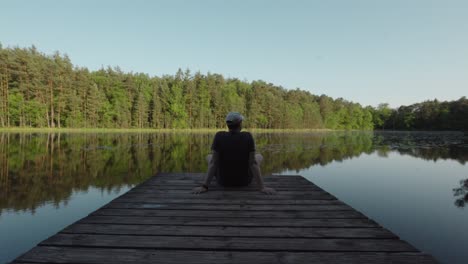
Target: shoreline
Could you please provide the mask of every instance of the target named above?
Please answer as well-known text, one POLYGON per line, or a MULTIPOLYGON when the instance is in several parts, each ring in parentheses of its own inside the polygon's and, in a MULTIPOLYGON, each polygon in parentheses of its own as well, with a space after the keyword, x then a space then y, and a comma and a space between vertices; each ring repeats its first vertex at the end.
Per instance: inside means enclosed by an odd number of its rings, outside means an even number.
MULTIPOLYGON (((0 133, 142 133, 140 134, 147 133, 215 133, 219 131, 227 131, 227 128, 205 128, 183 129, 164 129, 142 128, 144 129, 136 128, 43 128, 21 127, 10 127, 6 128, 0 128, 0 133)), ((331 132, 381 132, 404 133, 410 132, 427 133, 468 133, 468 131, 452 130, 383 130, 379 129, 369 130, 349 130, 327 129, 282 129, 242 128, 243 131, 255 133, 308 133, 331 132)))
MULTIPOLYGON (((11 133, 214 133, 220 131, 227 131, 227 128, 207 128, 185 129, 156 129, 146 128, 142 129, 136 128, 38 128, 11 127, 7 128, 0 128, 0 133, 10 132, 11 133)), ((321 129, 251 129, 245 128, 242 130, 254 133, 295 133, 318 132, 354 131, 373 131, 371 130, 343 130, 321 129)))

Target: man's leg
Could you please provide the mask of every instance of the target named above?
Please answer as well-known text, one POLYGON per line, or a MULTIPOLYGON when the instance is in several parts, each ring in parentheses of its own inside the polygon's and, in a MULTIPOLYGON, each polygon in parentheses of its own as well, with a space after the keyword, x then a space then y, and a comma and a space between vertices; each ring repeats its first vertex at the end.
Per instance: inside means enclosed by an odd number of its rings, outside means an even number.
POLYGON ((253 152, 251 152, 249 158, 249 162, 250 170, 248 170, 252 173, 252 177, 257 181, 259 191, 260 191, 266 194, 274 194, 277 192, 272 188, 264 186, 264 183, 262 178, 260 169, 260 165, 263 160, 263 156, 260 154, 256 154, 253 152))
POLYGON ((263 160, 263 156, 262 155, 257 153, 256 155, 255 153, 255 159, 258 165, 259 166, 260 166, 263 160))
POLYGON ((206 160, 208 164, 209 167, 212 160, 213 154, 209 154, 206 156, 206 160))

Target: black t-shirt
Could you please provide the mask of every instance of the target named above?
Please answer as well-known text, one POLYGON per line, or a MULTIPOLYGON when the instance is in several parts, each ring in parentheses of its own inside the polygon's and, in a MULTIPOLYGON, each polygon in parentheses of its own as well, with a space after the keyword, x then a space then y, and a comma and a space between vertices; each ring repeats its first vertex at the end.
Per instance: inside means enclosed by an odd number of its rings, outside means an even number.
POLYGON ((248 172, 249 153, 255 151, 255 144, 252 135, 248 132, 229 132, 224 131, 215 133, 216 134, 211 148, 219 154, 219 169, 217 177, 218 184, 225 186, 244 186, 249 184, 251 180, 251 177, 248 172))

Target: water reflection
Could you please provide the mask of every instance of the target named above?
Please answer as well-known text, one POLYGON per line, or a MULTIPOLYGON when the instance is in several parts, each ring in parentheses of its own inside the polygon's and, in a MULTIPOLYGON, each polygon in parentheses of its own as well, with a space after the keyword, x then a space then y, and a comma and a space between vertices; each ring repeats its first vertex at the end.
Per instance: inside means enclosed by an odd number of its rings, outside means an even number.
MULTIPOLYGON (((208 154, 213 134, 167 133, 145 133, 141 134, 99 133, 94 134, 58 133, 41 134, 35 133, 1 133, 0 140, 0 213, 6 209, 34 211, 38 207, 48 202, 58 206, 69 199, 73 191, 85 191, 91 187, 109 191, 136 184, 161 171, 168 172, 195 172, 206 171, 204 156, 208 154)), ((266 161, 262 167, 264 174, 276 173, 286 170, 303 170, 315 165, 324 166, 331 162, 354 158, 364 153, 370 154, 375 152, 383 158, 392 152, 428 160, 450 159, 465 164, 468 159, 468 137, 462 133, 410 133, 396 132, 392 133, 362 132, 324 132, 299 134, 261 133, 254 134, 258 151, 264 155, 266 161)), ((468 179, 461 181, 459 188, 454 182, 455 204, 460 207, 466 206, 468 195, 468 179)))
POLYGON ((380 149, 394 150, 403 155, 408 155, 419 158, 436 161, 440 159, 445 160, 455 160, 464 165, 468 159, 468 135, 461 132, 381 132, 376 134, 374 140, 374 145, 380 149))
POLYGON ((457 199, 455 201, 455 205, 458 207, 464 207, 468 202, 468 178, 464 180, 461 180, 460 183, 460 187, 456 188, 454 188, 454 195, 457 199))

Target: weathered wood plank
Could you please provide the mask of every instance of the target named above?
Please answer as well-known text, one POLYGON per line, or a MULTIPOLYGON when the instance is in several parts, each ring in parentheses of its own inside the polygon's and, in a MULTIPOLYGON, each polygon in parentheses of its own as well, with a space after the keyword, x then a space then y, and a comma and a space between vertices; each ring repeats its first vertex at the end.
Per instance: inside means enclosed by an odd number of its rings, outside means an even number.
MULTIPOLYGON (((162 182, 168 185, 193 185, 194 183, 198 184, 203 182, 204 178, 197 178, 186 180, 180 180, 168 178, 162 178, 158 180, 151 179, 142 183, 143 185, 148 186, 161 185, 162 182), (171 182, 174 184, 167 184, 171 182)), ((314 186, 314 184, 310 185, 312 182, 308 182, 293 180, 279 180, 281 181, 275 180, 264 180, 264 184, 265 183, 269 185, 282 186, 301 187, 314 186)), ((215 179, 213 179, 209 186, 217 186, 217 183, 215 179)), ((257 182, 253 180, 250 186, 256 186, 257 182)))
POLYGON ((115 209, 148 209, 171 210, 221 210, 244 211, 353 211, 354 209, 346 205, 335 205, 331 204, 321 205, 241 205, 209 204, 205 204, 201 205, 197 204, 175 204, 153 203, 122 203, 112 202, 102 207, 102 208, 115 209))
MULTIPOLYGON (((200 174, 196 175, 192 174, 182 175, 168 175, 166 176, 158 174, 158 175, 154 177, 147 180, 144 184, 156 184, 160 182, 165 182, 184 183, 186 184, 192 182, 201 182, 204 178, 205 174, 200 174)), ((266 176, 262 178, 265 183, 284 183, 305 184, 310 184, 310 181, 301 176, 293 175, 288 176, 286 175, 279 176, 281 177, 275 176, 266 176)))
MULTIPOLYGON (((180 184, 184 185, 188 184, 192 184, 196 185, 201 183, 203 180, 203 178, 180 179, 175 178, 160 178, 156 179, 151 179, 144 183, 146 185, 151 185, 170 184, 168 185, 176 184, 180 184)), ((306 186, 311 183, 305 179, 300 180, 292 179, 280 179, 270 178, 272 179, 265 178, 263 182, 267 185, 287 185, 302 186, 306 186)), ((211 184, 216 186, 216 180, 213 180, 211 184)), ((252 181, 252 185, 256 185, 256 181, 252 181)))
POLYGON ((147 235, 170 236, 205 236, 256 237, 299 238, 383 238, 396 239, 397 236, 382 228, 308 228, 300 227, 296 228, 292 227, 236 227, 214 226, 191 226, 175 225, 171 226, 157 225, 127 225, 105 224, 75 224, 64 229, 60 233, 75 234, 100 234, 123 235, 147 235))
POLYGON ((257 191, 255 185, 239 188, 224 188, 213 185, 208 193, 196 195, 190 193, 191 189, 200 183, 205 173, 162 173, 148 180, 91 214, 46 240, 16 260, 16 263, 180 263, 186 264, 195 263, 436 263, 432 257, 419 253, 416 249, 376 223, 304 178, 299 176, 264 177, 265 184, 280 191, 275 195, 265 195, 257 191))
POLYGON ((202 217, 151 217, 129 216, 110 216, 93 214, 77 222, 78 223, 125 224, 132 225, 181 225, 204 226, 230 226, 253 227, 345 227, 358 228, 379 227, 374 221, 363 218, 353 218, 349 219, 337 218, 315 219, 294 219, 294 220, 282 218, 277 219, 273 218, 265 222, 265 218, 250 218, 246 220, 245 218, 234 218, 212 217, 208 218, 202 217))
POLYGON ((263 200, 319 200, 335 200, 336 198, 328 194, 310 194, 306 192, 303 194, 292 194, 288 195, 279 193, 274 195, 267 195, 260 193, 237 193, 233 192, 229 193, 221 192, 209 192, 201 194, 192 194, 189 192, 185 193, 180 193, 176 194, 172 193, 158 194, 149 193, 145 194, 131 193, 124 194, 125 197, 129 198, 152 199, 170 198, 179 199, 220 199, 241 200, 239 199, 248 200, 256 200, 254 199, 263 200))
POLYGON ((105 264, 125 264, 132 263, 151 264, 155 263, 174 264, 196 264, 205 263, 232 264, 236 263, 241 264, 300 264, 304 263, 344 264, 342 263, 353 264, 374 263, 376 264, 389 263, 412 264, 416 263, 423 264, 428 264, 437 263, 432 257, 419 253, 378 253, 356 252, 337 253, 333 252, 304 252, 247 252, 225 251, 202 251, 134 249, 89 248, 77 247, 65 248, 61 247, 36 247, 19 258, 17 263, 71 263, 94 264, 100 263, 105 264))
POLYGON ((163 216, 167 217, 170 216, 201 217, 206 218, 213 217, 236 218, 249 218, 253 217, 260 218, 289 218, 291 219, 304 218, 366 218, 364 215, 356 211, 277 211, 273 212, 269 211, 238 211, 218 210, 214 211, 202 210, 166 210, 148 209, 144 210, 138 209, 109 209, 103 208, 91 214, 94 215, 103 215, 126 216, 147 216, 145 217, 163 216))
MULTIPOLYGON (((148 183, 141 187, 150 188, 154 186, 185 187, 190 187, 192 188, 200 185, 204 182, 202 180, 198 181, 174 180, 162 180, 158 182, 148 183)), ((281 182, 263 182, 266 186, 279 189, 283 188, 286 189, 316 189, 321 190, 321 188, 315 185, 310 185, 306 183, 281 182)), ((211 188, 229 188, 217 185, 215 181, 208 185, 211 188)), ((256 188, 259 186, 255 181, 248 186, 242 187, 243 188, 249 187, 256 188)), ((238 188, 237 186, 232 188, 238 188)))
MULTIPOLYGON (((171 195, 175 196, 180 195, 188 195, 195 196, 195 194, 191 194, 191 190, 175 190, 153 189, 146 190, 136 189, 132 189, 127 192, 127 195, 141 195, 139 194, 146 195, 146 194, 153 195, 171 195)), ((206 193, 198 194, 201 196, 205 196, 210 195, 214 196, 219 195, 231 195, 239 197, 252 195, 253 196, 264 196, 266 195, 258 191, 248 190, 230 190, 224 191, 226 190, 215 189, 217 190, 210 190, 206 193)), ((313 196, 331 196, 323 191, 315 191, 291 190, 286 191, 279 191, 274 195, 280 195, 284 196, 291 195, 304 195, 304 193, 313 196)))
MULTIPOLYGON (((163 173, 161 172, 159 173, 153 177, 147 180, 147 182, 156 181, 162 179, 187 180, 198 179, 196 180, 203 179, 204 176, 205 178, 206 173, 163 173)), ((293 180, 301 182, 305 182, 305 181, 310 183, 310 181, 299 175, 264 175, 263 178, 264 181, 293 181, 293 180)))
POLYGON ((417 250, 410 245, 400 240, 394 239, 342 239, 322 238, 318 239, 306 238, 267 238, 251 237, 247 238, 237 237, 205 237, 175 236, 145 236, 111 235, 63 234, 59 233, 40 243, 43 246, 74 246, 97 247, 122 248, 148 248, 157 249, 228 250, 257 251, 293 251, 297 252, 316 251, 341 251, 364 252, 416 252, 417 250))
POLYGON ((167 204, 210 204, 233 205, 343 205, 344 203, 338 200, 281 200, 277 199, 257 200, 243 200, 221 199, 198 199, 194 197, 190 199, 170 199, 164 198, 151 200, 135 197, 129 198, 122 196, 113 200, 112 203, 144 203, 167 204))
MULTIPOLYGON (((154 184, 156 185, 144 184, 146 185, 141 185, 133 188, 132 190, 137 190, 141 191, 146 190, 185 190, 190 191, 194 188, 200 185, 198 184, 171 184, 173 185, 167 184, 168 185, 162 184, 154 184)), ((268 187, 271 187, 278 191, 323 191, 323 190, 314 185, 303 185, 305 186, 296 185, 272 184, 268 184, 268 187)), ((210 191, 214 190, 221 191, 258 191, 258 186, 254 184, 246 187, 225 187, 214 185, 210 185, 209 188, 210 191)))
MULTIPOLYGON (((152 183, 157 182, 163 180, 168 180, 189 181, 194 181, 192 180, 199 181, 205 179, 205 175, 196 175, 192 176, 188 175, 190 176, 156 176, 147 180, 146 183, 152 183)), ((311 183, 308 180, 300 176, 283 176, 279 177, 275 176, 266 176, 261 179, 265 182, 284 182, 305 183, 311 183)))

